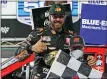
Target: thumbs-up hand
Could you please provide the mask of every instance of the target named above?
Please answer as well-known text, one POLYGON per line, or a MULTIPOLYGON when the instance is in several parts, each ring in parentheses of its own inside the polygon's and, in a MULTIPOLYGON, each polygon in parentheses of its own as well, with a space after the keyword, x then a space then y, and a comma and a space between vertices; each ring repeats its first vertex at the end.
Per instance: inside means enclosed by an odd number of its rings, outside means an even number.
POLYGON ((46 48, 47 47, 46 43, 43 43, 42 41, 42 37, 37 43, 32 46, 31 50, 37 53, 39 53, 43 52, 46 48))

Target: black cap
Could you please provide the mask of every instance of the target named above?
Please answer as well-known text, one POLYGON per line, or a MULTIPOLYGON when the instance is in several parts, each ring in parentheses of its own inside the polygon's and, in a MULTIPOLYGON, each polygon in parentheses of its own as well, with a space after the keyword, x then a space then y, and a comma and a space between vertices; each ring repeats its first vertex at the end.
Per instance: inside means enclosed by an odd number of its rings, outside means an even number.
POLYGON ((55 3, 50 7, 49 12, 51 14, 57 14, 55 15, 59 14, 57 15, 64 14, 65 14, 65 10, 64 5, 57 3, 55 5, 55 3))
POLYGON ((81 37, 77 35, 72 37, 71 36, 70 43, 70 47, 76 46, 80 46, 84 47, 85 45, 84 39, 81 37))

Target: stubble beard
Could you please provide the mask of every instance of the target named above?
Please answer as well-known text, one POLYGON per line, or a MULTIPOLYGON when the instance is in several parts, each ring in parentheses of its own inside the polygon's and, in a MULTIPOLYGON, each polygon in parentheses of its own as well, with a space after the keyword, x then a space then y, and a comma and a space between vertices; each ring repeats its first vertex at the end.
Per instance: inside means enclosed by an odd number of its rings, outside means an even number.
POLYGON ((62 24, 60 23, 53 23, 52 28, 56 31, 60 31, 58 30, 62 29, 62 24))

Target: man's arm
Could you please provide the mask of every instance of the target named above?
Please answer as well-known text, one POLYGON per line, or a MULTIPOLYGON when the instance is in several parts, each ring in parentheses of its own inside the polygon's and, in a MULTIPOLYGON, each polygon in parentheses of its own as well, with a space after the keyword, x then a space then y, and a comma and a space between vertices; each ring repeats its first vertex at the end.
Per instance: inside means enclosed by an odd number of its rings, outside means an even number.
POLYGON ((19 47, 15 53, 15 56, 18 56, 16 57, 20 60, 19 61, 23 60, 29 56, 29 55, 33 53, 33 51, 31 49, 32 45, 36 43, 38 39, 37 32, 34 30, 33 30, 26 39, 26 40, 21 43, 19 47))

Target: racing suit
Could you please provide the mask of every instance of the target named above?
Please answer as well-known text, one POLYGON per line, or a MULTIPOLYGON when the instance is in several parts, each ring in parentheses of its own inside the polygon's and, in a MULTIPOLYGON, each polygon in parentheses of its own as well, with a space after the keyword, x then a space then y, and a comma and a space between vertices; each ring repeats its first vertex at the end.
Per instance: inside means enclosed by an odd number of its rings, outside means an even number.
MULTIPOLYGON (((39 53, 35 53, 35 60, 34 64, 33 75, 42 79, 45 78, 50 67, 50 66, 45 64, 44 59, 43 57, 47 54, 52 51, 61 49, 62 50, 66 52, 67 53, 69 53, 70 52, 68 48, 69 44, 68 42, 72 35, 69 30, 63 29, 61 30, 63 31, 57 32, 56 32, 50 28, 43 28, 42 31, 40 29, 39 31, 35 30, 32 31, 27 38, 21 45, 18 49, 16 53, 17 54, 18 54, 24 50, 27 50, 27 52, 29 55, 33 53, 33 51, 31 51, 31 46, 35 44, 40 38, 42 35, 42 39, 44 43, 45 41, 48 45, 47 44, 47 48, 44 52, 37 54, 39 53)), ((22 58, 24 58, 23 56, 22 58)))

